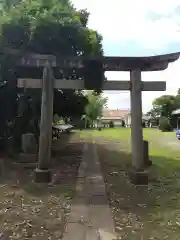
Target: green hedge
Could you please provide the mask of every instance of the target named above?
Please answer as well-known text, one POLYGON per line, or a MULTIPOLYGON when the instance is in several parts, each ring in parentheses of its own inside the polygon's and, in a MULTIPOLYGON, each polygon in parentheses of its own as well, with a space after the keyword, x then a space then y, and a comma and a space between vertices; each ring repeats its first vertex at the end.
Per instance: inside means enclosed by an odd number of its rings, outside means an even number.
POLYGON ((114 122, 113 121, 109 121, 109 128, 114 128, 114 122))

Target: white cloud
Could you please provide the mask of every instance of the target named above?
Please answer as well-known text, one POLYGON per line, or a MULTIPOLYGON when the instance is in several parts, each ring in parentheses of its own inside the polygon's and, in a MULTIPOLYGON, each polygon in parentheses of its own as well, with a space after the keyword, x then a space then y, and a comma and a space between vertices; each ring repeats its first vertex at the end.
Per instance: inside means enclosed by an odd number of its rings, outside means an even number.
POLYGON ((79 8, 83 7, 88 9, 91 13, 89 21, 89 26, 94 29, 97 29, 103 36, 106 40, 113 41, 132 39, 136 40, 144 46, 147 47, 152 48, 164 45, 168 43, 173 40, 180 40, 180 33, 176 31, 178 27, 177 24, 180 19, 177 15, 173 17, 173 12, 180 3, 180 0, 163 0, 153 1, 135 0, 137 1, 129 0, 113 0, 109 1, 99 0, 73 0, 74 4, 79 8), (162 16, 159 20, 153 21, 150 16, 150 12, 158 14, 162 16), (162 18, 167 15, 172 15, 168 18, 162 18))
MULTIPOLYGON (((179 51, 180 49, 180 32, 178 31, 180 28, 180 15, 176 14, 176 9, 180 4, 180 0, 154 0, 150 1, 140 0, 113 0, 109 1, 99 0, 73 0, 73 2, 77 8, 87 8, 90 13, 89 26, 90 27, 97 30, 101 33, 106 43, 109 42, 113 48, 113 43, 119 43, 123 41, 134 40, 144 48, 152 49, 152 52, 158 49, 165 49, 168 44, 179 41, 179 51), (155 14, 159 17, 154 20, 152 14, 155 14)), ((142 80, 146 81, 151 80, 166 80, 167 84, 167 90, 165 93, 170 94, 175 94, 180 85, 180 59, 174 63, 170 65, 168 69, 162 72, 150 72, 142 74, 142 80)), ((105 93, 109 98, 109 107, 114 108, 129 108, 129 93, 117 92, 114 94, 109 94, 105 93)), ((143 111, 147 111, 151 106, 152 101, 154 98, 164 94, 163 92, 146 92, 142 94, 143 98, 143 111)), ((117 80, 129 80, 129 74, 121 72, 120 73, 114 72, 107 73, 108 79, 117 80)))

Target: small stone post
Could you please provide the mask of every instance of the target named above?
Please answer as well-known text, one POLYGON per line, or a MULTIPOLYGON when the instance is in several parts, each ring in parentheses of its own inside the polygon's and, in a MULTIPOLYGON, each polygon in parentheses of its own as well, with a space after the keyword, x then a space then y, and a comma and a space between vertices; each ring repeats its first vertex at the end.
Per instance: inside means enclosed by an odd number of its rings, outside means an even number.
POLYGON ((143 152, 144 150, 144 167, 148 167, 152 165, 152 162, 149 158, 149 145, 148 141, 145 141, 144 139, 143 143, 144 147, 143 152))

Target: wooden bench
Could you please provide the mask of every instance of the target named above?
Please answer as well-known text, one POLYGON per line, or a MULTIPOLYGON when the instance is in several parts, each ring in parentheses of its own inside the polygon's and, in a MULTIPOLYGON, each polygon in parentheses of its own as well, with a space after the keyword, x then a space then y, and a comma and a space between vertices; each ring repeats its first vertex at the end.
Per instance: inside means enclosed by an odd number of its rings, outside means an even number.
POLYGON ((53 125, 52 128, 52 136, 53 140, 55 138, 59 139, 62 132, 67 132, 67 133, 71 131, 73 128, 73 126, 71 125, 64 125, 66 124, 62 125, 58 124, 60 125, 53 125))

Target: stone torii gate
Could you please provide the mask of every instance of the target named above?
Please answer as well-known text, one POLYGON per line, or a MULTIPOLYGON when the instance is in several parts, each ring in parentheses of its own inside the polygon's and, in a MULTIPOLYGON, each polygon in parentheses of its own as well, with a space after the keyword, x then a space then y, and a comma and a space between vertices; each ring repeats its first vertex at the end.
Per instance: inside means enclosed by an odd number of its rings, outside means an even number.
MULTIPOLYGON (((129 90, 131 93, 131 115, 132 127, 131 131, 132 149, 132 168, 129 175, 133 183, 148 184, 148 177, 145 168, 144 160, 142 122, 142 106, 141 91, 162 91, 166 90, 166 82, 159 81, 141 82, 141 71, 156 71, 165 70, 168 66, 169 63, 176 61, 179 57, 180 53, 174 53, 172 54, 144 57, 103 57, 98 59, 103 63, 104 71, 130 71, 130 81, 104 81, 102 88, 104 90, 129 90)), ((25 55, 19 64, 19 65, 29 67, 43 67, 43 81, 40 79, 18 78, 18 87, 23 88, 42 88, 42 98, 41 117, 40 136, 39 153, 38 166, 35 172, 35 178, 37 182, 48 182, 51 178, 50 168, 51 148, 51 136, 53 112, 53 88, 66 89, 85 89, 84 80, 72 80, 58 79, 53 76, 53 69, 60 68, 58 69, 67 68, 74 68, 83 69, 83 57, 77 57, 66 59, 58 59, 54 56, 40 55, 33 55, 25 55)), ((96 60, 99 58, 91 58, 96 60)))

